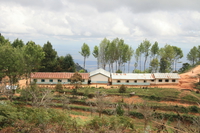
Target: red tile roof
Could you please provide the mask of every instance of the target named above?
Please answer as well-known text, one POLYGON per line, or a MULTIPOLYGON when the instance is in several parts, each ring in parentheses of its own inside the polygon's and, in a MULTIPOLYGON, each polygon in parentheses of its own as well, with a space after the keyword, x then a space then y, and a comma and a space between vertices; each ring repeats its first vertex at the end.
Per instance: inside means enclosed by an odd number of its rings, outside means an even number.
MULTIPOLYGON (((71 78, 71 76, 75 73, 60 72, 34 72, 36 73, 31 73, 31 78, 36 79, 44 79, 42 78, 47 79, 67 79, 71 78)), ((89 73, 79 73, 82 77, 84 79, 89 79, 89 73)))

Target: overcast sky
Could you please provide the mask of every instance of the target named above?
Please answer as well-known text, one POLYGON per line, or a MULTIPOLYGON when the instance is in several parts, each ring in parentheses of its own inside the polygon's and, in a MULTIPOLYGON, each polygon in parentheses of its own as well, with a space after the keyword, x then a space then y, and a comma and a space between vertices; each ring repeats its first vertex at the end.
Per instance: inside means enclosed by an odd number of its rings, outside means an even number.
MULTIPOLYGON (((105 37, 111 40, 117 37, 119 38, 123 38, 127 44, 131 45, 135 49, 145 39, 149 40, 152 44, 156 41, 158 41, 159 46, 162 47, 166 44, 168 44, 181 47, 184 52, 185 56, 193 46, 197 46, 200 45, 200 0, 122 0, 46 0, 0 0, 0 33, 6 38, 10 39, 12 41, 17 38, 22 39, 25 43, 31 39, 42 46, 49 40, 59 55, 65 55, 69 53, 72 55, 76 62, 82 63, 83 58, 78 52, 84 42, 88 44, 92 51, 94 46, 99 44, 101 40, 105 37)), ((95 61, 92 55, 86 60, 89 62, 95 61)))

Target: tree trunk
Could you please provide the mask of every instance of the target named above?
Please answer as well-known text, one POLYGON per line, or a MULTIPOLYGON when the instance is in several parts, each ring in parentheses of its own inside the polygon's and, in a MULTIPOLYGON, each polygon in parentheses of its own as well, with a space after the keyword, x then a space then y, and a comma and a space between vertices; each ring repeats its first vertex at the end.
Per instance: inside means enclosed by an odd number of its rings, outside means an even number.
POLYGON ((84 57, 84 70, 85 68, 85 61, 86 57, 84 57))

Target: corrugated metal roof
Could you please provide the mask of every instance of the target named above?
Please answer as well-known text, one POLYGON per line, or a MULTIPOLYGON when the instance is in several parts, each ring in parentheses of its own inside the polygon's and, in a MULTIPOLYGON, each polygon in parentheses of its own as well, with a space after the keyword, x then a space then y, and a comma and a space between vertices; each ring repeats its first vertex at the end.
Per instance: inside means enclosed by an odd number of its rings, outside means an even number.
POLYGON ((180 77, 178 73, 154 73, 155 78, 157 79, 161 78, 159 79, 179 79, 180 77))
POLYGON ((112 79, 154 79, 154 75, 149 73, 112 73, 111 76, 112 74, 112 79))
MULTIPOLYGON (((50 79, 67 79, 71 78, 71 76, 75 73, 60 72, 34 72, 36 73, 31 73, 31 78, 39 79, 37 78, 41 79, 43 78, 50 79)), ((79 73, 82 77, 84 79, 89 79, 89 73, 79 73)))
POLYGON ((108 77, 110 77, 110 72, 107 71, 101 68, 91 72, 90 73, 90 77, 95 75, 100 74, 104 75, 108 77))

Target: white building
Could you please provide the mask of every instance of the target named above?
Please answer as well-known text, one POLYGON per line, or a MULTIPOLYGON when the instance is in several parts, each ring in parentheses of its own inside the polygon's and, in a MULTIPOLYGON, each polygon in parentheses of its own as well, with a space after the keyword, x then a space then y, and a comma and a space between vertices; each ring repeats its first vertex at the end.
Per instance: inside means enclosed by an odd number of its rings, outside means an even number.
MULTIPOLYGON (((73 76, 74 73, 62 72, 34 72, 36 73, 31 73, 31 82, 36 82, 36 84, 55 84, 59 83, 64 84, 70 84, 70 80, 71 76, 73 76)), ((88 84, 89 77, 89 73, 78 73, 82 76, 83 82, 82 80, 82 84, 88 84)))
POLYGON ((111 75, 112 81, 112 85, 120 85, 124 84, 125 85, 149 85, 155 82, 155 80, 153 74, 147 73, 112 73, 111 75))
POLYGON ((155 84, 178 84, 179 83, 180 75, 179 77, 178 73, 154 73, 155 80, 155 84))
POLYGON ((109 83, 110 77, 110 72, 107 71, 101 68, 99 69, 98 69, 94 71, 90 72, 90 81, 91 85, 92 83, 105 84, 109 83))

